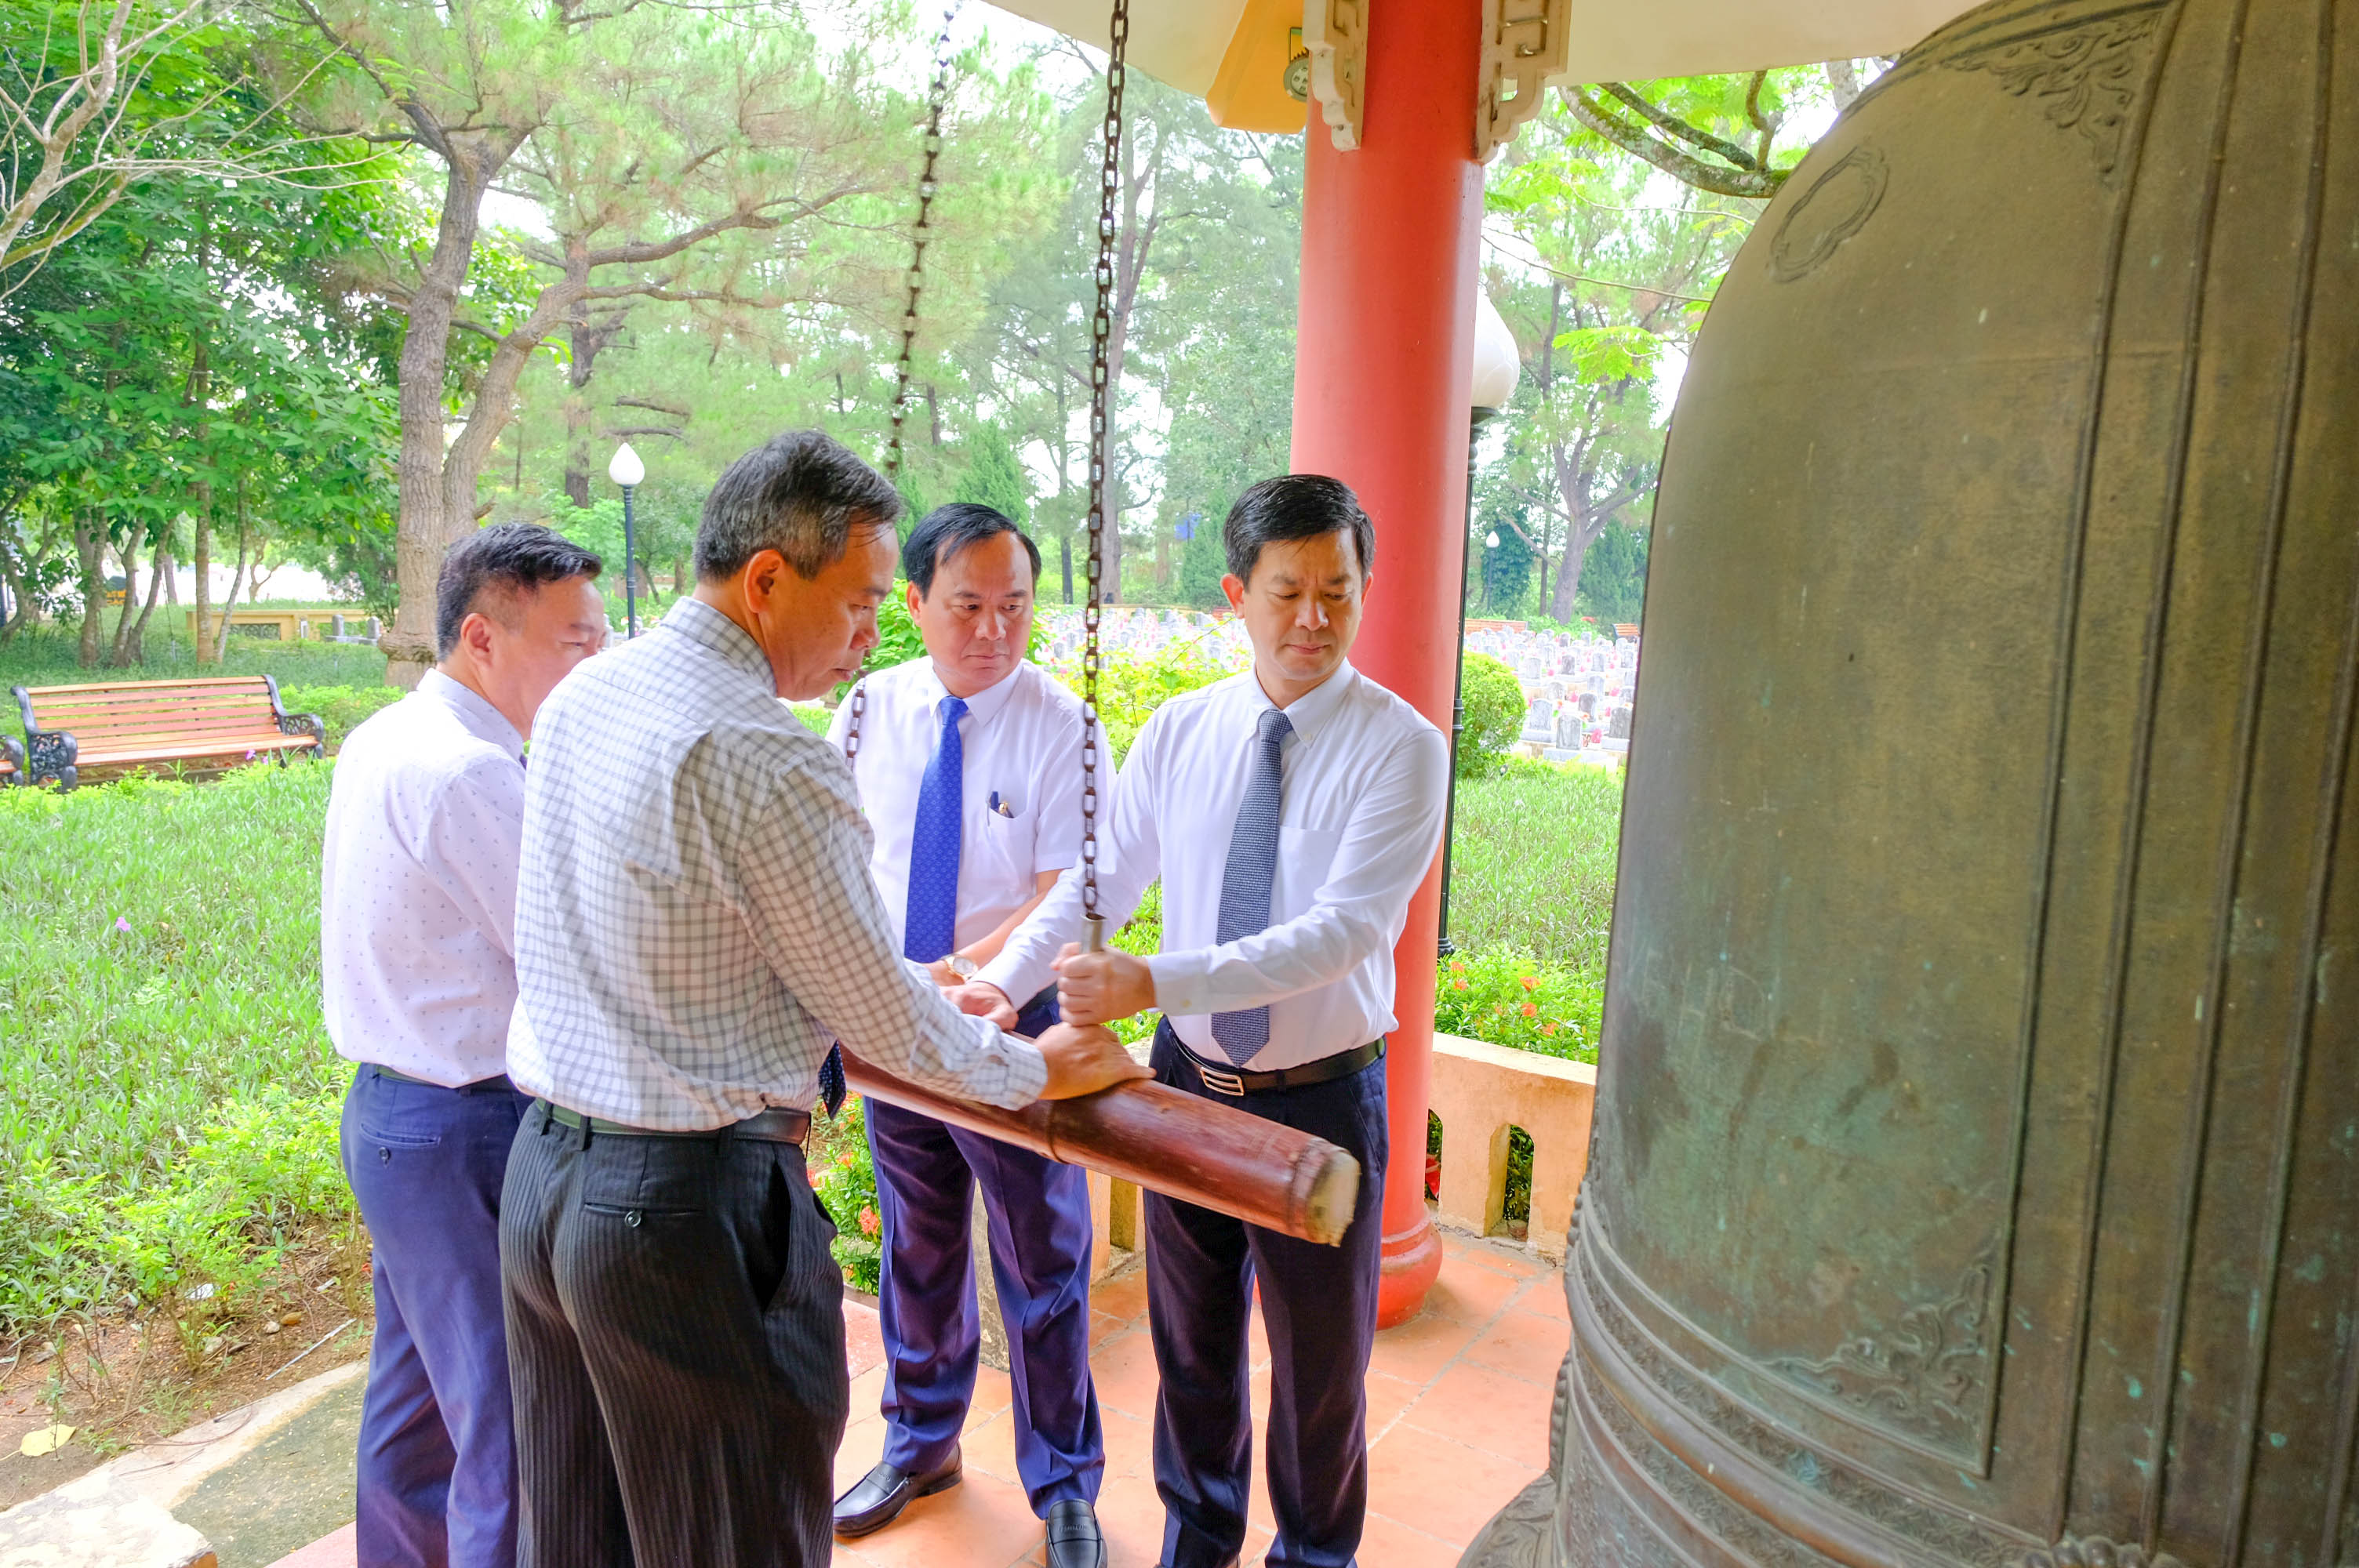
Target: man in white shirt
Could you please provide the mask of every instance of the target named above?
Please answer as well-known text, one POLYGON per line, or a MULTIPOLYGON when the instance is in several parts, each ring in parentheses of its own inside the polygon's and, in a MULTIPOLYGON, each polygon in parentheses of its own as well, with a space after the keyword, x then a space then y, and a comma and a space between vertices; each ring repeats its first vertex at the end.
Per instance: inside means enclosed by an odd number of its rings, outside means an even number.
MULTIPOLYGON (((939 984, 959 985, 992 958, 1080 852, 1081 702, 1026 657, 1041 556, 1010 519, 987 506, 961 502, 921 519, 901 550, 908 601, 927 654, 869 676, 838 709, 828 739, 852 754, 858 790, 875 838, 871 867, 907 959, 928 965, 939 984)), ((892 1524, 911 1500, 958 1484, 961 1434, 976 1377, 981 1329, 973 1283, 970 1194, 981 1184, 1001 1315, 1008 1330, 1016 1464, 1033 1509, 1046 1523, 1048 1568, 1103 1568, 1105 1549, 1093 1509, 1103 1467, 1103 1433, 1088 1365, 1092 1219, 1084 1171, 872 1098, 865 1119, 877 1181, 884 1249, 878 1303, 887 1369, 881 1403, 888 1432, 880 1463, 835 1501, 835 1534, 853 1540, 892 1524)), ((1059 1020, 1053 986, 1020 1006, 1016 1032, 1037 1035, 1059 1020)))
POLYGON ((898 496, 884 479, 832 438, 801 430, 783 435, 731 465, 707 496, 695 544, 696 589, 648 634, 574 672, 541 712, 527 800, 516 933, 518 997, 508 1044, 516 1084, 538 1098, 520 1128, 502 1197, 500 1239, 518 1438, 521 1562, 528 1568, 821 1568, 832 1560, 832 1464, 849 1407, 840 1271, 829 1254, 832 1229, 810 1185, 802 1152, 821 1066, 834 1043, 918 1085, 1005 1107, 1084 1094, 1143 1075, 1106 1030, 1060 1025, 1030 1043, 954 1009, 923 969, 902 959, 869 869, 870 839, 843 758, 777 700, 813 698, 856 674, 894 577, 898 496))
POLYGON ((321 896, 323 1004, 328 1033, 340 1054, 360 1064, 343 1111, 342 1161, 373 1238, 376 1320, 358 1446, 356 1561, 365 1568, 419 1565, 505 1568, 516 1559, 515 1459, 497 1249, 498 1202, 510 1145, 527 1102, 506 1077, 506 1043, 516 994, 513 930, 525 790, 522 752, 543 698, 605 638, 597 557, 543 526, 507 524, 483 531, 448 553, 437 586, 438 662, 413 693, 357 726, 340 751, 327 814, 321 896))
POLYGON ((1236 1561, 1245 1536, 1250 1481, 1248 1310, 1257 1283, 1272 1357, 1266 1471, 1277 1529, 1266 1561, 1291 1568, 1348 1568, 1362 1533, 1367 1493, 1364 1380, 1375 1328, 1387 1141, 1382 1036, 1395 1025, 1393 950, 1439 844, 1447 791, 1447 744, 1434 725, 1348 664, 1373 561, 1373 525, 1347 486, 1321 476, 1288 475, 1251 486, 1225 520, 1226 593, 1252 637, 1253 670, 1165 703, 1140 731, 1114 784, 1100 874, 1101 914, 1118 925, 1158 875, 1163 881, 1162 950, 1153 957, 1078 952, 1084 914, 1080 873, 1071 871, 957 1000, 975 1011, 1028 994, 1054 971, 1067 1021, 1097 1023, 1160 1007, 1153 1065, 1160 1082, 1329 1139, 1362 1162, 1358 1207, 1341 1248, 1319 1247, 1150 1193, 1144 1197, 1152 1336, 1160 1379, 1155 1433, 1156 1479, 1166 1506, 1165 1568, 1215 1568, 1236 1561))

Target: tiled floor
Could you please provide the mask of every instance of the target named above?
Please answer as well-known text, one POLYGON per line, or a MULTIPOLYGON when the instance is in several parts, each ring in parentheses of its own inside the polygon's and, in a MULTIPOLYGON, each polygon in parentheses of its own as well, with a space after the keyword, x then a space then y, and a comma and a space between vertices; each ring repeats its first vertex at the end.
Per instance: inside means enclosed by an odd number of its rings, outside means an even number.
MULTIPOLYGON (((1372 1511, 1359 1556, 1360 1568, 1451 1568, 1484 1521, 1544 1469, 1552 1385, 1569 1336, 1563 1295, 1555 1273, 1516 1249, 1446 1237, 1443 1272, 1421 1315, 1378 1336, 1368 1380, 1372 1511)), ((1016 1476, 1006 1375, 984 1370, 964 1439, 965 1481, 954 1490, 915 1504, 894 1527, 835 1552, 845 1568, 1021 1568, 1040 1563, 1041 1533, 1016 1476)), ((1093 1359, 1109 1457, 1098 1509, 1110 1543, 1111 1568, 1143 1568, 1156 1563, 1164 1517, 1151 1473, 1150 1437, 1156 1376, 1147 1332, 1144 1273, 1134 1272, 1097 1292, 1093 1359)), ((857 1314, 851 1340, 853 1419, 836 1463, 840 1488, 864 1474, 880 1454, 884 1432, 876 1410, 881 1379, 871 1314, 857 1314)), ((279 1568, 352 1568, 350 1529, 286 1560, 279 1568)), ((1256 1565, 1270 1541, 1272 1519, 1257 1477, 1245 1563, 1256 1565)), ((1256 1435, 1267 1403, 1267 1358, 1256 1327, 1256 1435)))

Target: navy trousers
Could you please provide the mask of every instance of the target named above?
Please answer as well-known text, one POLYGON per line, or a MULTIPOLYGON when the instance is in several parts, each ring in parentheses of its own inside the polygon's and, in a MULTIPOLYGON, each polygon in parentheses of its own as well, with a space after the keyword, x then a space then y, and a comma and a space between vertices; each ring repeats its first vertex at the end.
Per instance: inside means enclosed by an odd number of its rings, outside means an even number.
POLYGON ((1169 1568, 1215 1568, 1238 1557, 1246 1533, 1251 1458, 1249 1314, 1256 1281, 1271 1351, 1271 1403, 1266 1430, 1266 1467, 1276 1532, 1265 1560, 1275 1568, 1349 1568, 1364 1529, 1367 1486, 1364 1380, 1375 1326, 1381 1239, 1380 1208, 1388 1153, 1385 1062, 1329 1083, 1231 1098, 1205 1089, 1166 1022, 1158 1030, 1152 1064, 1159 1082, 1326 1139, 1357 1157, 1363 1170, 1353 1217, 1340 1248, 1312 1244, 1151 1193, 1143 1194, 1152 1341, 1160 1379, 1154 1433, 1156 1484, 1168 1511, 1161 1562, 1169 1568))
MULTIPOLYGON (((956 1450, 975 1380, 981 1335, 972 1245, 970 1195, 978 1183, 984 1200, 999 1309, 1007 1333, 1016 1463, 1032 1507, 1042 1517, 1058 1500, 1096 1500, 1103 1468, 1103 1436, 1089 1367, 1089 1283, 1093 1241, 1085 1172, 871 1098, 865 1101, 869 1142, 877 1179, 884 1252, 879 1291, 880 1325, 888 1363, 881 1408, 888 1427, 883 1459, 906 1472, 936 1469, 956 1450)), ((1052 991, 1024 1009, 1016 1030, 1036 1034, 1058 1020, 1052 991)))
POLYGON ((358 1442, 356 1554, 359 1568, 510 1568, 516 1555, 516 1461, 500 1278, 498 1206, 511 1145, 528 1100, 501 1076, 453 1089, 407 1081, 362 1065, 348 1094, 341 1126, 341 1158, 373 1240, 376 1318, 358 1442))

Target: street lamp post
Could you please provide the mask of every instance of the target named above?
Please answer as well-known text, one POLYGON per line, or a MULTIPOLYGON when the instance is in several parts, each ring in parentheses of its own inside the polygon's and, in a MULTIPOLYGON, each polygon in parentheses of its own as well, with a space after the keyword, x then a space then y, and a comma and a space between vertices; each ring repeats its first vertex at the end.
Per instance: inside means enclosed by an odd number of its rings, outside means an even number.
MULTIPOLYGON (((1470 539, 1473 519, 1476 454, 1482 427, 1509 402, 1519 378, 1519 358, 1513 336, 1484 291, 1477 287, 1465 518, 1462 536, 1470 539)), ((1453 677, 1452 721, 1450 741, 1451 778, 1446 809, 1442 877, 1440 897, 1438 950, 1446 958, 1456 950, 1449 935, 1451 875, 1452 867, 1458 753, 1463 728, 1463 674, 1465 611, 1470 550, 1462 549, 1457 663, 1453 677)))
POLYGON ((645 478, 644 463, 628 443, 625 442, 618 448, 610 462, 609 478, 622 489, 624 511, 624 570, 626 603, 626 640, 636 638, 636 597, 635 590, 636 561, 633 533, 633 507, 635 489, 645 478))

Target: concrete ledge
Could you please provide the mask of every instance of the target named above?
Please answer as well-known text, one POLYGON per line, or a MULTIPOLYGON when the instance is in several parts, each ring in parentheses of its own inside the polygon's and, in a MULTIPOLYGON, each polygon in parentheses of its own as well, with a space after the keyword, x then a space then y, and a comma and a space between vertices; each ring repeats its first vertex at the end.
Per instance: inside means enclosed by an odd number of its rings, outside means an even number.
POLYGON ((1430 1107, 1442 1126, 1440 1210, 1444 1224, 1486 1236, 1500 1223, 1504 1201, 1510 1127, 1519 1127, 1531 1138, 1534 1152, 1527 1241, 1535 1249, 1549 1259, 1561 1259, 1576 1193, 1585 1170, 1597 1074, 1592 1065, 1438 1033, 1434 1037, 1430 1107))
POLYGON ((356 1360, 186 1430, 173 1437, 131 1451, 54 1490, 0 1514, 0 1568, 214 1568, 213 1548, 199 1531, 175 1519, 172 1513, 206 1478, 235 1463, 332 1391, 362 1376, 366 1364, 356 1360))

